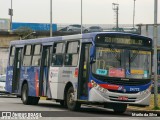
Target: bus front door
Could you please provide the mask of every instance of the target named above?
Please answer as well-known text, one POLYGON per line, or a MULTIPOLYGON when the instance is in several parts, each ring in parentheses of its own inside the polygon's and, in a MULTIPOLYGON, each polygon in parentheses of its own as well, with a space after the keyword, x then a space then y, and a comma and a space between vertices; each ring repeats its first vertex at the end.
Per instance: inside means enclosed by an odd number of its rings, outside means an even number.
POLYGON ((89 64, 90 66, 89 59, 89 52, 91 44, 82 44, 81 53, 81 57, 79 66, 79 70, 78 85, 78 99, 85 100, 89 99, 88 98, 88 89, 89 73, 89 64))
POLYGON ((14 65, 13 72, 12 87, 12 93, 18 93, 19 91, 19 86, 20 72, 22 57, 22 47, 20 48, 15 48, 15 53, 13 67, 14 65))
POLYGON ((49 62, 50 58, 50 54, 51 48, 53 46, 43 46, 42 51, 41 64, 40 68, 40 72, 39 87, 39 96, 48 96, 49 98, 50 94, 48 80, 48 76, 49 68, 50 60, 49 62))

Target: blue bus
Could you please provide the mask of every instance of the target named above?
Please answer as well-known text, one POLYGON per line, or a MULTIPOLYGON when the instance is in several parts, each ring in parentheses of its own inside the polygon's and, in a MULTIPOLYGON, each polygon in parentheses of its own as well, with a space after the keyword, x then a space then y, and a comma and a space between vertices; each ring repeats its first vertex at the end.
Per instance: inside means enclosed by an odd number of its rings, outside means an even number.
POLYGON ((121 113, 125 112, 127 105, 137 105, 148 106, 149 104, 151 92, 152 54, 152 39, 140 35, 117 32, 98 32, 94 33, 90 33, 74 35, 63 36, 43 38, 39 38, 28 40, 22 40, 12 41, 10 44, 9 58, 6 75, 6 90, 11 93, 21 96, 22 104, 33 105, 38 104, 40 97, 46 97, 47 100, 54 100, 58 102, 63 106, 67 106, 69 110, 78 110, 82 104, 103 104, 105 108, 110 108, 114 110, 114 112, 121 113))

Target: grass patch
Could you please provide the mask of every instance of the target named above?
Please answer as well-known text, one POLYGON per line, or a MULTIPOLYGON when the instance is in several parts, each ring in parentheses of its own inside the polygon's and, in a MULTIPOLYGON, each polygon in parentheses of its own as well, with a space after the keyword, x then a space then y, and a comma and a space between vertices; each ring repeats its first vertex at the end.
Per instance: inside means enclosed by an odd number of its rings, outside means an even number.
POLYGON ((160 107, 154 107, 153 110, 160 110, 160 107))
POLYGON ((154 94, 152 94, 151 97, 150 101, 150 105, 145 107, 129 106, 128 107, 129 109, 140 110, 148 111, 149 110, 160 110, 160 93, 158 96, 158 107, 154 107, 154 94))

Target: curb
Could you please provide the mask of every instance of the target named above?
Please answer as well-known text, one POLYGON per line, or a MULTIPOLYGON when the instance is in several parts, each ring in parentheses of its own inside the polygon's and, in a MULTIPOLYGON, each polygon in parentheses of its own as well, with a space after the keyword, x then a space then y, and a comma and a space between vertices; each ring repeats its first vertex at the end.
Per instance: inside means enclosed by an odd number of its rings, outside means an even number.
POLYGON ((145 112, 143 111, 150 112, 159 112, 160 114, 160 110, 149 110, 145 109, 141 108, 143 109, 139 108, 127 108, 127 111, 136 111, 145 112))

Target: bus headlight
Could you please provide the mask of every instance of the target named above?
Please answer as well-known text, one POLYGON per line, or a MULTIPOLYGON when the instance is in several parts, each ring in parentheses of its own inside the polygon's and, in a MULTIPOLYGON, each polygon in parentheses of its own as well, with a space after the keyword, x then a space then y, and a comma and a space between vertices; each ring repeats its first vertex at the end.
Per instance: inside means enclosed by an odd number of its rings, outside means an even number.
POLYGON ((149 88, 139 93, 143 95, 144 94, 148 94, 151 90, 150 86, 149 88))
POLYGON ((92 87, 93 87, 97 90, 101 92, 106 93, 108 90, 102 87, 94 81, 92 79, 91 82, 92 87))

